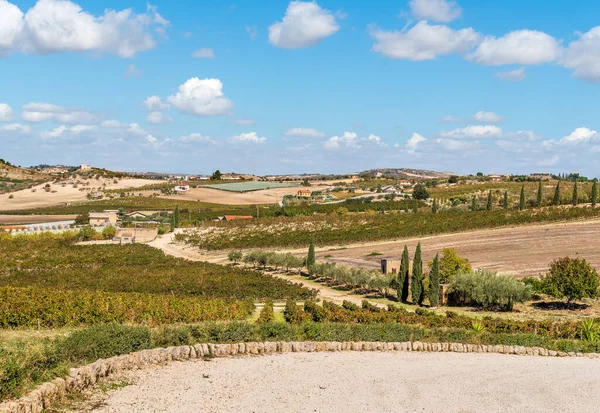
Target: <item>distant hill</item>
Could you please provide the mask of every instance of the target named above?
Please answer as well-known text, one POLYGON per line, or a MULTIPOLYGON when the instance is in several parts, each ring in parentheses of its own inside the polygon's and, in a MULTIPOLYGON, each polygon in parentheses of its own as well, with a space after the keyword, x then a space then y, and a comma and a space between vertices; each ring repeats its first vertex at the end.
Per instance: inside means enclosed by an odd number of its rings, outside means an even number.
POLYGON ((375 175, 378 171, 385 177, 404 179, 435 179, 446 178, 453 174, 449 172, 440 172, 428 170, 415 169, 407 168, 380 168, 378 169, 368 170, 361 173, 361 175, 375 175))
POLYGON ((33 180, 37 181, 41 180, 50 179, 48 175, 35 171, 23 168, 13 165, 8 161, 0 159, 0 177, 3 181, 14 180, 33 180))

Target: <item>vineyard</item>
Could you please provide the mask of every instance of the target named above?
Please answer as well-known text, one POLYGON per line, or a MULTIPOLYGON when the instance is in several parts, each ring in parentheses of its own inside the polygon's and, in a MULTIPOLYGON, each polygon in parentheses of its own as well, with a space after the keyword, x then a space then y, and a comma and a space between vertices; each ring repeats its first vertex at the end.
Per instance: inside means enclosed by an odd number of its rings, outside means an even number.
POLYGON ((120 322, 156 324, 224 319, 244 319, 254 308, 247 300, 260 299, 303 299, 313 297, 315 293, 297 285, 253 271, 227 267, 206 263, 196 263, 164 255, 161 251, 145 245, 74 245, 71 238, 43 235, 42 236, 0 237, 0 298, 0 327, 32 326, 38 323, 51 327, 106 322, 120 322))
POLYGON ((214 250, 237 248, 279 248, 307 246, 312 240, 318 245, 341 245, 352 243, 388 240, 499 227, 600 217, 600 209, 559 207, 518 211, 510 210, 480 211, 428 213, 400 213, 380 215, 359 214, 337 215, 324 215, 264 218, 251 222, 229 222, 226 227, 207 223, 202 228, 201 235, 193 230, 178 235, 178 239, 203 249, 214 250))

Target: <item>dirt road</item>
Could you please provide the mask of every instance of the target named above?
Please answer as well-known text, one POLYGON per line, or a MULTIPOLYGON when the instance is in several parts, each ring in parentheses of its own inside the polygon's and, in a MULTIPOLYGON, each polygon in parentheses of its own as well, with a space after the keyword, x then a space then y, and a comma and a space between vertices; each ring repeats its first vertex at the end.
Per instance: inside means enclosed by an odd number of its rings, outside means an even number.
POLYGON ((339 353, 291 353, 271 356, 217 359, 209 361, 190 361, 139 371, 133 385, 111 392, 94 412, 101 413, 124 412, 140 413, 153 412, 363 412, 480 412, 571 412, 596 411, 600 401, 600 361, 583 358, 556 358, 467 353, 380 353, 343 352, 339 353))

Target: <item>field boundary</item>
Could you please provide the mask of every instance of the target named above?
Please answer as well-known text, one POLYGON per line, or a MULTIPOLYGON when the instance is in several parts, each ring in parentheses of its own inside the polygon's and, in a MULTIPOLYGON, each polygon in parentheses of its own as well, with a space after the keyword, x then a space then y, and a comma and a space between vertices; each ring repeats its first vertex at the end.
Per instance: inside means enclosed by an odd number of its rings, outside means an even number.
POLYGON ((173 361, 180 361, 218 357, 247 356, 293 353, 356 351, 391 352, 443 352, 466 353, 490 353, 523 356, 564 357, 585 357, 591 359, 600 359, 600 353, 569 353, 537 347, 498 345, 484 345, 453 343, 435 343, 417 341, 399 342, 317 342, 313 341, 297 342, 277 341, 279 342, 252 342, 229 344, 202 343, 191 346, 181 346, 162 348, 155 348, 99 360, 79 368, 72 368, 66 378, 58 378, 42 384, 21 399, 0 403, 0 413, 18 413, 23 412, 40 413, 63 399, 67 393, 79 393, 94 385, 100 380, 124 371, 138 369, 153 365, 163 365, 173 361))

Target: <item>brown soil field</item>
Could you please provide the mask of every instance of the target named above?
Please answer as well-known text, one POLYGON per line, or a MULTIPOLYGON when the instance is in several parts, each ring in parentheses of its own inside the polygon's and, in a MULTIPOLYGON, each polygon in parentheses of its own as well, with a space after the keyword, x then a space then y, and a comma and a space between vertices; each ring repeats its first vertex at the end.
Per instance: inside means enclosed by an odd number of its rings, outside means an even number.
MULTIPOLYGON (((301 186, 292 187, 276 188, 243 193, 233 192, 209 188, 194 188, 182 195, 177 195, 161 196, 161 198, 196 201, 220 204, 233 205, 273 204, 281 201, 285 195, 296 195, 301 186)), ((324 190, 331 187, 328 185, 323 185, 319 182, 319 186, 315 185, 308 188, 312 191, 324 190)))
POLYGON ((67 203, 85 201, 90 191, 86 190, 79 190, 83 188, 114 189, 134 188, 151 184, 160 183, 160 181, 143 179, 121 179, 115 184, 113 179, 105 179, 103 178, 98 180, 94 179, 81 179, 82 183, 87 181, 88 185, 79 184, 74 189, 72 183, 60 184, 50 183, 50 192, 46 192, 44 189, 45 184, 38 185, 31 189, 26 189, 8 194, 0 195, 0 211, 9 211, 30 209, 55 206, 63 203, 67 203), (12 194, 13 198, 9 198, 12 194))
POLYGON ((0 215, 0 224, 4 225, 25 224, 31 224, 51 222, 55 222, 73 220, 76 218, 76 215, 0 215))
POLYGON ((317 259, 349 265, 375 269, 380 267, 380 260, 384 258, 399 259, 402 253, 403 247, 407 245, 412 256, 419 241, 421 243, 424 262, 432 260, 435 254, 446 248, 455 248, 461 256, 466 257, 475 268, 485 268, 520 277, 536 276, 546 271, 550 262, 555 259, 566 256, 585 258, 596 268, 600 268, 600 251, 597 247, 600 237, 600 220, 590 220, 546 225, 524 226, 418 238, 388 242, 345 246, 337 249, 333 247, 321 250, 317 249, 317 259), (383 254, 379 256, 366 256, 374 252, 383 254))

